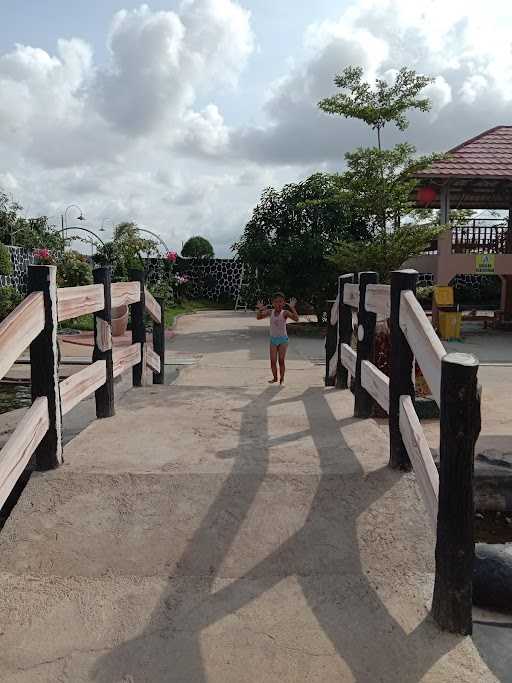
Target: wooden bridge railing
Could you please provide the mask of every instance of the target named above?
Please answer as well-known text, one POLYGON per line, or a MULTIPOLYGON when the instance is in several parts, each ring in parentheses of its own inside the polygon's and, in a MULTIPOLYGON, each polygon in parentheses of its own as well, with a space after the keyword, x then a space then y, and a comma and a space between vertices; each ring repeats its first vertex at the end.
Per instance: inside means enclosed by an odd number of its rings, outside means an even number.
POLYGON ((455 353, 447 354, 415 295, 418 273, 410 270, 392 272, 391 285, 378 285, 376 273, 359 273, 357 285, 353 274, 340 276, 338 283, 338 297, 332 307, 326 345, 326 385, 345 389, 352 385, 355 399, 354 416, 371 417, 376 403, 388 413, 390 441, 390 467, 397 469, 413 469, 430 522, 436 534, 436 571, 432 613, 440 627, 453 632, 467 634, 472 632, 472 578, 474 555, 473 509, 473 465, 475 444, 480 430, 480 400, 477 385, 478 360, 472 355, 455 353), (415 408, 415 361, 419 365, 440 409, 440 463, 439 474, 415 408), (389 378, 374 365, 376 316, 388 321, 390 336, 389 378), (354 309, 357 309, 357 352, 351 347, 354 309))
POLYGON ((62 464, 62 416, 95 391, 96 414, 99 419, 114 416, 114 378, 133 367, 133 382, 136 387, 148 383, 151 372, 154 383, 162 384, 164 380, 164 330, 163 307, 144 286, 144 274, 136 271, 130 274, 134 281, 112 284, 110 268, 99 268, 93 271, 95 284, 82 287, 56 288, 56 266, 30 266, 29 271, 29 295, 0 325, 0 379, 2 379, 19 356, 30 346, 32 405, 0 452, 0 508, 4 503, 33 456, 38 469, 52 469, 62 464), (57 323, 89 313, 94 313, 94 344, 92 364, 59 383, 59 354, 57 338, 57 323), (119 305, 131 305, 132 343, 129 347, 113 348, 111 329, 111 308, 119 305), (146 311, 153 321, 153 345, 147 344, 144 317, 146 311))

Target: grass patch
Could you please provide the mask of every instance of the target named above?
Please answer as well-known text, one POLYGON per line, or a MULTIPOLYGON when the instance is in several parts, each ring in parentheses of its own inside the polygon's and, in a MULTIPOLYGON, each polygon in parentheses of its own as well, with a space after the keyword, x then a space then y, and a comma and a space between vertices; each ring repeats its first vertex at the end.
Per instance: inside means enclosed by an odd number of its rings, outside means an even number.
POLYGON ((59 330, 64 330, 68 329, 82 331, 94 331, 94 321, 93 314, 87 314, 73 319, 67 320, 60 325, 59 326, 59 330))
POLYGON ((165 327, 172 327, 177 316, 186 314, 190 314, 205 310, 232 310, 234 307, 234 303, 216 302, 208 300, 198 299, 200 300, 192 300, 182 301, 181 304, 176 304, 168 306, 165 311, 165 327))

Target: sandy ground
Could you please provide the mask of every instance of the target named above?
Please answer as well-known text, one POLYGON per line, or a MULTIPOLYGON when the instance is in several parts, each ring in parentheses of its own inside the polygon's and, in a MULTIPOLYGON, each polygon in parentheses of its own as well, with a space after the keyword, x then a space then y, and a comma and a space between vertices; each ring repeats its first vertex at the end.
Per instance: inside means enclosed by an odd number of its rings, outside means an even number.
POLYGON ((0 681, 7 683, 64 682, 141 683, 362 682, 488 682, 507 679, 476 631, 474 640, 441 633, 428 616, 432 590, 434 540, 412 476, 389 471, 387 433, 372 420, 354 421, 352 394, 322 387, 323 345, 317 340, 291 340, 286 387, 268 386, 267 327, 247 315, 223 311, 182 318, 167 358, 181 369, 173 385, 132 390, 119 402, 116 417, 92 423, 65 447, 66 464, 57 471, 34 475, 0 536, 0 681))

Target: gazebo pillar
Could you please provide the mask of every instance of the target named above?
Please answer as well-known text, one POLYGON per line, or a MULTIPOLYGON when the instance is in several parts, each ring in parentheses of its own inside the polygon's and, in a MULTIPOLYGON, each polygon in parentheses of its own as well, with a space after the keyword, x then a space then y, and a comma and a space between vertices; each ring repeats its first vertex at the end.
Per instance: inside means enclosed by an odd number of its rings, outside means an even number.
MULTIPOLYGON (((503 320, 508 322, 512 321, 512 273, 510 274, 504 274, 501 278, 502 282, 501 301, 501 308, 503 311, 503 320)), ((512 205, 508 212, 508 229, 509 233, 505 242, 507 246, 506 251, 509 251, 509 245, 511 244, 510 237, 512 233, 512 205)))
MULTIPOLYGON (((452 247, 452 231, 451 228, 438 236, 437 249, 437 271, 435 274, 435 282, 439 285, 448 285, 453 275, 451 267, 452 247)), ((444 185, 440 191, 440 224, 448 225, 450 221, 450 190, 448 185, 444 185)), ((436 328, 438 324, 438 313, 434 302, 432 308, 432 322, 436 328)))

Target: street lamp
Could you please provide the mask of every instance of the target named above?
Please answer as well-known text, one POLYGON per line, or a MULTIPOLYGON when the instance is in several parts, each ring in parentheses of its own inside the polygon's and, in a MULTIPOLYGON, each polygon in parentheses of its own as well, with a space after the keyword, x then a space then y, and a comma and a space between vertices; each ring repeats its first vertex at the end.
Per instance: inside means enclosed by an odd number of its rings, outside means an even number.
POLYGON ((62 236, 64 239, 64 230, 68 228, 67 221, 67 214, 70 209, 75 208, 79 211, 79 215, 76 218, 77 220, 84 221, 85 217, 82 210, 78 205, 74 204, 70 204, 65 210, 64 214, 61 214, 61 224, 62 236))

